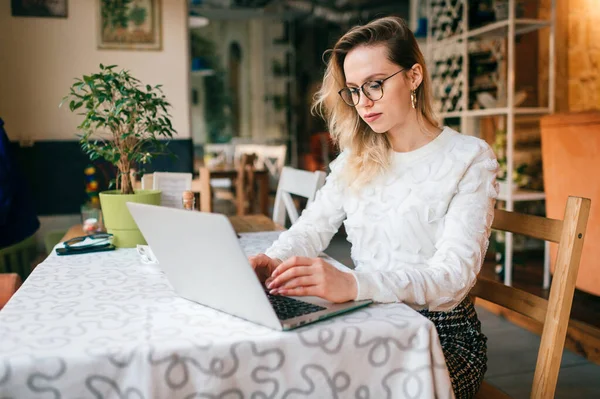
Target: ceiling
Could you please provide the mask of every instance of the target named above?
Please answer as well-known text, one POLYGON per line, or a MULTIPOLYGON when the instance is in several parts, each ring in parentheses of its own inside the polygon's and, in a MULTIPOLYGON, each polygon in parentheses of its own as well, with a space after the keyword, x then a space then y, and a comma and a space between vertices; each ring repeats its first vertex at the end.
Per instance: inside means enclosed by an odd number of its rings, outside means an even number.
POLYGON ((345 24, 357 21, 370 19, 374 17, 389 14, 407 14, 409 0, 203 0, 201 6, 191 6, 192 11, 212 19, 228 19, 262 17, 306 18, 326 21, 339 24, 345 24))

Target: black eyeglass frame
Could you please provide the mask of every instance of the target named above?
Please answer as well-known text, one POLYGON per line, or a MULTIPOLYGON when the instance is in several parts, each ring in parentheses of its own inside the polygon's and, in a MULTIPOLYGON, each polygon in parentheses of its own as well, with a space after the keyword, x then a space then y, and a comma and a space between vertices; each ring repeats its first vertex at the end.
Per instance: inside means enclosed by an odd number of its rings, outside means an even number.
MULTIPOLYGON (((342 95, 342 92, 346 90, 350 90, 350 87, 345 87, 339 90, 338 94, 347 106, 356 107, 360 102, 360 91, 369 99, 374 102, 379 100, 383 97, 384 93, 383 87, 383 83, 387 80, 407 69, 402 67, 402 69, 391 75, 385 78, 376 80, 371 80, 363 83, 360 87, 358 99, 357 103, 350 104, 346 101, 342 95), (363 87, 371 83, 378 83, 381 88, 381 95, 378 99, 374 99, 369 96, 363 87)), ((350 92, 351 97, 353 92, 350 92)))

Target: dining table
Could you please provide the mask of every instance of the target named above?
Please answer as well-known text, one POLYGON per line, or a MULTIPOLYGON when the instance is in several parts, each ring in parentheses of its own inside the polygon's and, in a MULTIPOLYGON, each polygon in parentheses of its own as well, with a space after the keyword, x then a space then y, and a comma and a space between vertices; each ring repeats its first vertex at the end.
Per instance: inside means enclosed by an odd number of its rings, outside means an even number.
MULTIPOLYGON (((135 248, 119 248, 114 251, 60 256, 53 251, 32 273, 0 312, 0 398, 125 398, 129 399, 154 398, 186 399, 199 398, 454 398, 437 331, 431 321, 404 303, 376 304, 289 331, 276 331, 180 297, 175 291, 158 263, 145 262, 135 248)), ((231 216, 231 224, 240 236, 239 244, 248 256, 265 251, 284 230, 264 215, 231 216)), ((80 225, 70 228, 63 241, 83 234, 80 225)), ((205 263, 199 258, 196 267, 208 268, 219 266, 205 263)), ((343 268, 335 259, 322 254, 328 262, 343 268)))
MULTIPOLYGON (((216 179, 227 179, 234 183, 238 177, 239 170, 236 164, 232 163, 224 163, 205 166, 199 166, 199 177, 192 179, 190 188, 199 202, 198 209, 204 212, 213 212, 213 188, 211 184, 211 180, 216 179)), ((269 171, 264 168, 257 168, 253 171, 256 184, 256 203, 251 204, 251 208, 255 207, 260 214, 269 215, 269 196, 270 192, 269 181, 269 171)), ((142 189, 142 182, 138 180, 134 182, 134 189, 142 189)), ((243 204, 236 203, 236 206, 243 206, 243 204)), ((232 183, 232 188, 236 185, 232 183)))
MULTIPOLYGON (((199 178, 195 184, 193 183, 201 194, 199 199, 200 201, 199 209, 204 212, 213 212, 212 199, 212 192, 211 179, 229 179, 234 182, 238 177, 239 169, 235 163, 221 163, 223 164, 207 165, 199 167, 199 178)), ((256 194, 258 210, 262 215, 269 215, 269 173, 267 169, 263 168, 256 168, 254 171, 254 177, 256 181, 257 190, 256 194)), ((237 207, 243 207, 244 203, 238 203, 237 207)))

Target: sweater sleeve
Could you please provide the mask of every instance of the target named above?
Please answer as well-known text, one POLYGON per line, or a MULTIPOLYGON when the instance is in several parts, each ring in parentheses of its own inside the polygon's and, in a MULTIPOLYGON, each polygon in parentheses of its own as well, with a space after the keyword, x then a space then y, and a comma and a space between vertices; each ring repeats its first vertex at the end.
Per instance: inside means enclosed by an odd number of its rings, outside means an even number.
POLYGON ((293 256, 317 257, 328 245, 331 239, 338 230, 346 216, 343 206, 343 197, 344 185, 340 177, 340 173, 344 167, 347 154, 343 151, 330 165, 331 173, 327 176, 325 184, 317 193, 314 201, 308 205, 296 222, 286 231, 282 233, 279 237, 265 253, 268 257, 284 260, 293 256))
POLYGON ((392 271, 353 271, 358 287, 356 300, 371 299, 377 302, 404 302, 416 307, 427 308, 432 311, 444 311, 452 309, 464 299, 474 284, 489 244, 489 239, 498 189, 496 179, 498 164, 493 151, 486 145, 473 159, 458 184, 458 188, 448 207, 442 232, 435 245, 436 250, 433 256, 426 262, 408 267, 400 265, 392 271))

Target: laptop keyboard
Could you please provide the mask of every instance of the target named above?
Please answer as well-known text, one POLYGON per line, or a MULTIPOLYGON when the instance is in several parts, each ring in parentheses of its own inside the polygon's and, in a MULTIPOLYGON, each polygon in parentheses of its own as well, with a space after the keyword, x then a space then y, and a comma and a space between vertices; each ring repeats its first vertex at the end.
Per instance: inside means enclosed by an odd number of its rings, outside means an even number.
POLYGON ((270 302, 277 315, 280 320, 285 320, 311 313, 317 312, 326 309, 326 308, 303 301, 279 295, 272 295, 265 291, 270 302))

